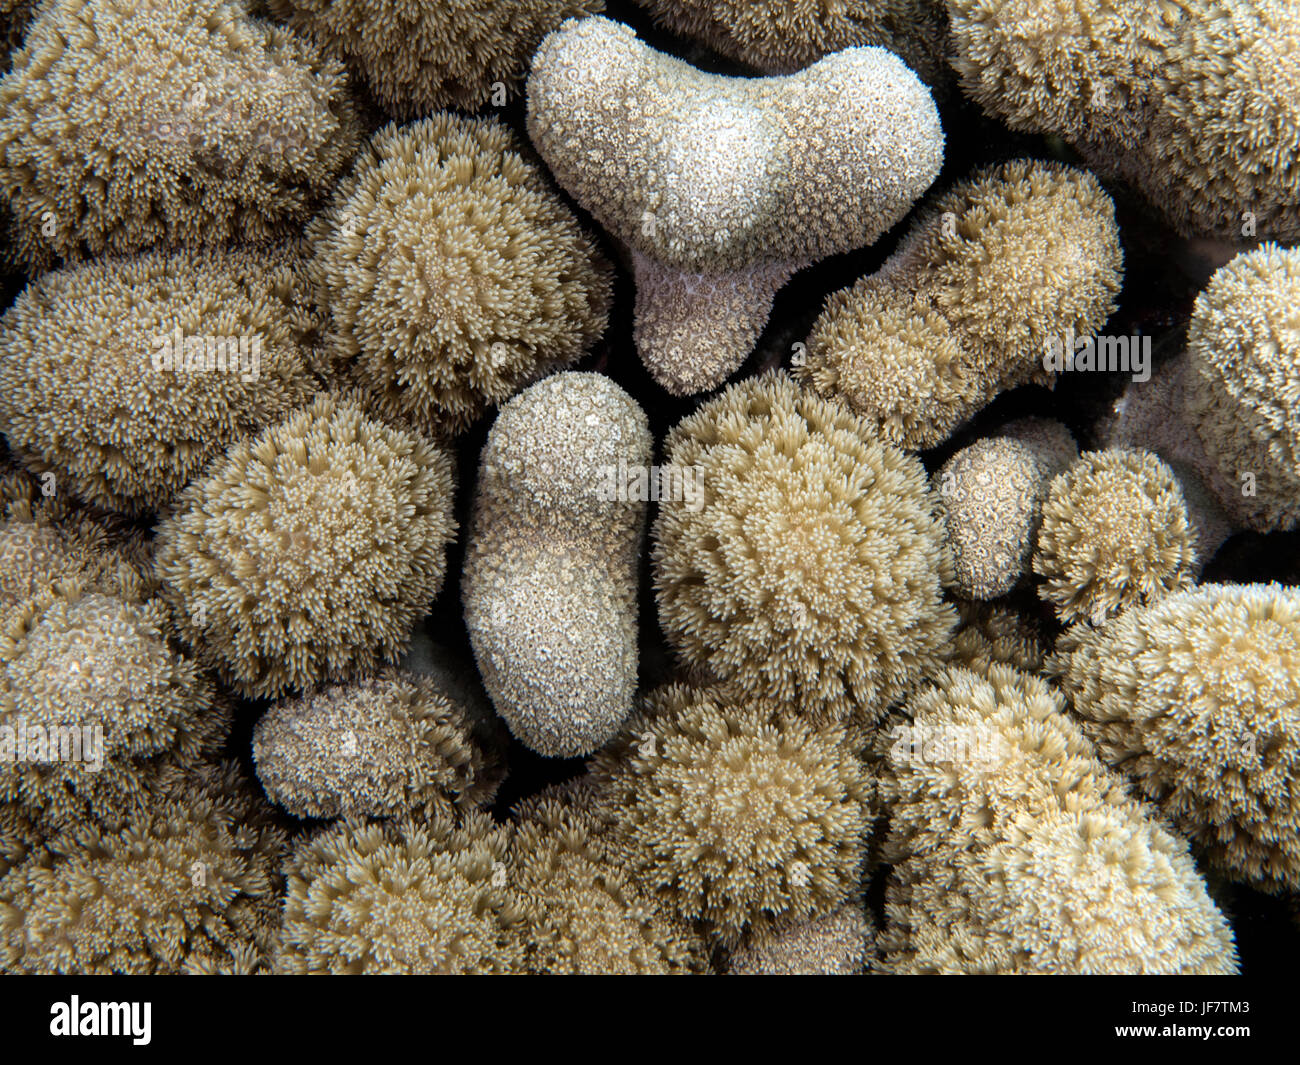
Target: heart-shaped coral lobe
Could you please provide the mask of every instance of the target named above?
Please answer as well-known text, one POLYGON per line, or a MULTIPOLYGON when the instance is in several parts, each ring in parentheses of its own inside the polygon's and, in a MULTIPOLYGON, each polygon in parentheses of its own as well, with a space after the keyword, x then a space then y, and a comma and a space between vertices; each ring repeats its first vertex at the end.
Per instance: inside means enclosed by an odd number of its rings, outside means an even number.
POLYGON ((942 164, 943 137, 936 108, 926 87, 900 59, 879 48, 850 48, 827 57, 795 75, 741 79, 706 73, 648 47, 629 28, 602 18, 568 21, 544 40, 535 57, 529 81, 528 132, 559 182, 611 232, 631 248, 637 284, 637 344, 646 367, 671 393, 686 394, 714 387, 742 363, 764 325, 776 292, 795 271, 821 257, 868 245, 903 216, 934 179, 942 164))

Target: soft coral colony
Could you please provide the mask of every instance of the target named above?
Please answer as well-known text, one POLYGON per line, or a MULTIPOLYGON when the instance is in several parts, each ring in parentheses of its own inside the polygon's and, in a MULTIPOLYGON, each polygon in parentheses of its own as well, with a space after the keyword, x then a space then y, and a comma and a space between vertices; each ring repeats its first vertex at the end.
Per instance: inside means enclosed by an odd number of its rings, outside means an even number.
POLYGON ((323 3, 312 0, 48 0, 0 4, 0 215, 12 288, 0 331, 0 966, 30 973, 1235 973, 1240 965, 1232 924, 1238 907, 1300 892, 1300 592, 1290 571, 1215 562, 1225 540, 1295 530, 1300 471, 1297 166, 1300 15, 1276 0, 1077 3, 900 0, 820 5, 794 0, 647 0, 616 22, 597 0, 323 3), (1224 259, 1189 309, 1185 347, 1107 403, 1070 404, 1073 377, 1042 359, 1056 339, 1097 335, 1141 287, 1124 273, 1134 215, 1168 239, 1213 238, 1224 259), (988 143, 943 170, 948 116, 979 123, 988 143), (804 328, 783 369, 759 338, 804 328), (785 286, 824 302, 798 326, 785 286))

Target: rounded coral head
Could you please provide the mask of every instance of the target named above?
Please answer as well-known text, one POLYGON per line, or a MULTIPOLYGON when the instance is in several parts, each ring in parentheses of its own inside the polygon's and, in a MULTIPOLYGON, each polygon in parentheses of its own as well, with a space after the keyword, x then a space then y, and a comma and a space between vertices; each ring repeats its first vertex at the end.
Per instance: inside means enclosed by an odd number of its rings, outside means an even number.
POLYGON ((310 293, 300 244, 264 248, 154 251, 123 258, 106 257, 41 275, 0 320, 0 415, 10 444, 31 468, 53 474, 56 485, 91 505, 134 515, 160 511, 213 458, 240 437, 264 427, 310 399, 316 386, 308 337, 323 320, 309 311, 310 293))
POLYGON ((598 754, 594 766, 598 787, 626 847, 626 860, 640 869, 639 880, 688 921, 704 920, 718 940, 732 944, 754 922, 801 920, 831 911, 858 894, 870 823, 870 786, 850 731, 837 726, 820 727, 774 712, 722 687, 699 689, 674 684, 650 695, 644 713, 634 717, 618 741, 598 754))
POLYGON ((343 65, 310 42, 264 20, 249 18, 244 3, 221 0, 168 0, 126 5, 114 0, 61 0, 40 5, 0 90, 0 176, 12 213, 17 257, 30 266, 47 269, 57 258, 76 259, 149 247, 265 241, 286 234, 302 222, 356 149, 361 129, 343 65))
POLYGON ((1073 973, 1232 973, 1237 965, 1231 930, 1209 897, 1184 841, 1172 834, 1129 797, 1122 781, 1104 766, 1057 692, 1040 678, 994 664, 981 676, 960 667, 942 671, 905 706, 908 723, 893 730, 888 757, 880 763, 880 796, 889 813, 890 832, 881 856, 892 865, 886 896, 887 925, 880 940, 888 971, 899 973, 1073 973))
POLYGON ((823 394, 838 396, 880 428, 886 438, 907 448, 936 446, 1005 389, 1052 380, 1044 361, 1050 345, 1099 331, 1111 313, 1121 284, 1123 259, 1113 201, 1090 172, 1056 163, 1019 159, 983 168, 926 203, 899 247, 881 270, 830 296, 809 337, 807 357, 797 374, 823 394))
POLYGON ((1185 401, 1188 414, 1208 455, 1237 492, 1222 502, 1239 521, 1261 532, 1300 526, 1300 310, 1300 251, 1269 244, 1239 255, 1217 271, 1196 301, 1189 330, 1185 401))
POLYGON ((522 944, 512 933, 521 915, 505 874, 510 831, 482 814, 468 813, 461 821, 443 813, 419 821, 408 818, 364 823, 347 819, 299 843, 287 862, 283 930, 274 965, 278 972, 297 974, 437 974, 514 973, 522 970, 522 944))
POLYGON ((582 357, 605 330, 611 295, 611 269, 536 164, 524 158, 514 133, 494 119, 471 119, 442 112, 404 126, 387 126, 374 136, 307 234, 315 250, 311 270, 332 325, 329 339, 336 354, 352 361, 352 375, 369 409, 438 438, 450 438, 533 380, 582 357))
POLYGON ((1220 870, 1267 892, 1295 891, 1300 884, 1300 797, 1295 786, 1300 756, 1300 590, 1285 586, 1212 584, 1173 594, 1151 605, 1128 609, 1099 629, 1077 626, 1064 634, 1050 663, 1104 759, 1122 768, 1173 823, 1220 870))
POLYGON ((257 774, 269 798, 296 816, 314 818, 395 816, 431 806, 457 804, 469 807, 489 802, 501 777, 498 768, 474 735, 474 722, 468 710, 446 694, 435 679, 388 668, 375 676, 322 686, 306 694, 278 702, 259 719, 252 738, 257 774))
POLYGON ((355 405, 324 393, 258 437, 241 441, 182 494, 175 513, 159 528, 157 563, 178 628, 238 691, 250 696, 273 696, 395 659, 440 588, 445 570, 445 548, 454 535, 452 467, 449 456, 420 436, 365 417, 355 405))
POLYGON ((404 0, 266 0, 271 13, 346 60, 363 79, 386 110, 399 117, 413 118, 446 106, 474 112, 488 105, 501 106, 515 94, 526 72, 529 57, 543 36, 566 18, 601 10, 604 0, 523 0, 505 5, 497 0, 458 0, 454 3, 409 3, 404 0))
POLYGON ((1033 565, 1036 573, 1047 579, 1040 593, 1055 606, 1058 617, 1066 624, 1085 619, 1097 624, 1127 605, 1147 602, 1193 584, 1199 566, 1198 539, 1177 475, 1155 453, 1124 448, 1084 453, 1076 464, 1053 480, 1045 502, 1033 565))
POLYGON ((654 529, 654 578, 662 628, 685 662, 735 683, 748 698, 788 704, 799 712, 841 719, 855 714, 872 719, 900 697, 934 663, 955 622, 955 612, 941 601, 942 582, 951 581, 951 568, 921 462, 892 445, 880 442, 866 422, 838 403, 818 397, 778 371, 735 385, 674 428, 666 444, 671 464, 697 468, 704 488, 700 507, 661 503, 654 529))

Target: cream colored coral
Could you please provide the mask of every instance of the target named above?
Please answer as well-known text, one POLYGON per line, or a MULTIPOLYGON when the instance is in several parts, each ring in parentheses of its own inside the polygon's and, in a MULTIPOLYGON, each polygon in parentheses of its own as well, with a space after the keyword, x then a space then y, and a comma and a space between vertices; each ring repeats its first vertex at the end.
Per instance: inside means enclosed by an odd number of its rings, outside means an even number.
POLYGON ((864 420, 776 372, 736 384, 680 423, 668 437, 666 451, 671 464, 701 467, 704 492, 701 508, 661 507, 653 531, 653 570, 661 627, 685 664, 736 684, 747 698, 785 705, 801 713, 835 719, 877 717, 932 668, 957 619, 941 598, 941 586, 952 574, 923 470, 918 460, 879 440, 864 420))
POLYGON ((1295 528, 1300 522, 1300 311, 1300 251, 1269 244, 1239 255, 1217 271, 1195 303, 1188 333, 1188 364, 1185 373, 1185 414, 1224 481, 1219 484, 1222 501, 1241 522, 1259 531, 1295 528))
POLYGON ((179 631, 232 686, 248 696, 271 696, 369 669, 399 656, 413 626, 439 592, 445 570, 445 550, 457 528, 452 514, 453 470, 449 456, 420 436, 368 418, 351 403, 323 394, 261 434, 236 444, 181 495, 176 512, 159 527, 156 564, 179 631))
POLYGON ((1060 164, 1017 160, 983 169, 927 203, 898 249, 880 271, 831 296, 816 323, 795 372, 824 395, 838 396, 875 425, 886 438, 905 447, 934 447, 1003 390, 1032 382, 1047 383, 1053 378, 1043 365, 1048 343, 1070 332, 1082 336, 1099 330, 1114 308, 1122 274, 1122 256, 1112 201, 1090 173, 1060 164))
POLYGON ((149 246, 267 240, 285 234, 303 218, 356 148, 360 130, 342 66, 290 32, 247 17, 243 5, 222 0, 53 0, 40 6, 9 72, 0 81, 0 189, 12 209, 17 255, 31 266, 48 267, 56 256, 70 259, 134 251, 149 246))
POLYGON ((618 861, 612 859, 600 842, 601 825, 597 816, 560 794, 549 792, 524 802, 516 811, 518 826, 511 844, 510 882, 524 901, 528 917, 524 941, 529 971, 550 974, 613 975, 657 975, 706 971, 708 953, 699 932, 640 888, 618 861))
POLYGON ((344 821, 298 843, 287 864, 282 936, 274 962, 278 973, 391 974, 507 974, 523 972, 523 951, 516 931, 523 912, 506 883, 505 870, 510 832, 480 813, 469 813, 460 821, 441 811, 428 819, 365 823, 344 821))
POLYGON ((496 120, 462 118, 444 113, 401 127, 389 126, 376 134, 308 232, 315 251, 312 266, 322 312, 332 317, 331 344, 340 356, 352 359, 352 376, 370 406, 387 419, 407 420, 426 434, 449 437, 535 379, 580 358, 604 332, 611 296, 612 271, 536 165, 523 159, 515 136, 496 120))
POLYGON ((747 927, 776 918, 793 922, 828 913, 858 894, 871 819, 869 781, 847 730, 837 726, 818 727, 746 700, 725 688, 696 689, 675 684, 651 694, 645 712, 634 716, 617 743, 599 752, 593 764, 599 792, 627 846, 623 858, 639 871, 639 881, 687 921, 703 920, 717 940, 735 945, 747 927))
POLYGON ((387 669, 375 677, 330 685, 276 704, 259 719, 253 735, 253 753, 258 777, 270 799, 298 817, 318 818, 399 816, 425 806, 455 802, 471 806, 490 803, 501 775, 473 734, 474 723, 465 709, 443 695, 434 680, 387 669))
POLYGON ((537 752, 556 758, 587 754, 610 739, 631 710, 637 675, 637 568, 644 531, 645 499, 627 491, 622 471, 640 469, 650 462, 652 442, 643 411, 621 388, 596 373, 560 373, 534 385, 502 407, 482 453, 461 587, 465 621, 486 691, 515 736, 537 752))
POLYGON ((103 831, 86 826, 34 852, 0 881, 0 960, 8 972, 77 975, 118 974, 239 973, 265 971, 275 941, 281 884, 278 868, 286 849, 285 835, 269 816, 269 808, 231 765, 202 771, 182 790, 161 791, 119 831, 103 831))
POLYGON ((1084 453, 1074 465, 1051 481, 1033 561, 1034 573, 1046 578, 1039 594, 1053 604, 1062 623, 1084 620, 1097 624, 1126 606, 1148 602, 1193 584, 1201 563, 1197 537, 1176 473, 1153 452, 1130 449, 1111 449, 1084 453))
POLYGON ((1050 480, 1078 456, 1077 448, 1068 430, 1059 423, 1041 419, 1028 419, 1008 426, 992 437, 983 438, 954 454, 936 474, 934 480, 943 510, 948 540, 953 556, 957 594, 973 599, 988 600, 1008 593, 1027 572, 1050 480))
POLYGON ((1219 870, 1268 892, 1294 891, 1300 883, 1300 797, 1295 786, 1300 756, 1300 591, 1277 585, 1210 585, 1173 594, 1149 606, 1130 608, 1098 630, 1077 626, 1063 635, 1051 664, 1104 759, 1134 778, 1139 789, 1219 870))
POLYGON ((213 458, 241 436, 254 432, 310 399, 315 389, 311 336, 324 320, 313 313, 300 247, 291 244, 270 249, 157 251, 126 259, 107 258, 45 274, 28 287, 0 321, 0 418, 11 446, 33 471, 51 473, 60 489, 100 507, 138 514, 160 510, 213 458))
POLYGON ((921 745, 897 735, 881 765, 881 793, 891 825, 882 856, 893 868, 887 888, 887 923, 879 943, 889 971, 897 973, 1233 973, 1237 967, 1231 930, 1210 899, 1183 842, 1168 833, 1128 796, 1121 781, 1100 763, 1077 725, 1065 713, 1062 698, 1043 681, 996 664, 983 677, 960 668, 945 671, 906 705, 911 728, 927 737, 921 745), (931 737, 961 733, 967 743, 931 747, 931 737))
POLYGON ((639 42, 631 29, 600 17, 567 22, 540 44, 528 82, 528 133, 560 184, 631 250, 637 285, 636 340, 643 360, 658 382, 677 395, 715 387, 744 360, 767 317, 776 291, 795 270, 825 256, 867 245, 901 218, 938 173, 944 144, 936 110, 927 90, 901 60, 878 48, 847 48, 785 78, 739 79, 704 73, 639 42))
POLYGON ((362 76, 382 105, 392 114, 409 119, 446 106, 476 112, 489 103, 498 107, 514 96, 526 72, 528 60, 543 36, 568 17, 594 13, 603 8, 603 0, 528 0, 504 5, 496 0, 406 3, 401 0, 268 0, 270 12, 332 52, 346 58, 350 66, 362 76))
POLYGON ((48 826, 69 827, 84 823, 108 824, 148 803, 152 772, 164 761, 190 766, 213 754, 225 740, 231 716, 193 660, 174 652, 163 633, 164 613, 154 605, 140 606, 67 582, 45 590, 8 613, 0 633, 0 723, 13 732, 0 766, 0 801, 15 803, 48 826), (20 732, 25 738, 26 758, 19 755, 20 732))

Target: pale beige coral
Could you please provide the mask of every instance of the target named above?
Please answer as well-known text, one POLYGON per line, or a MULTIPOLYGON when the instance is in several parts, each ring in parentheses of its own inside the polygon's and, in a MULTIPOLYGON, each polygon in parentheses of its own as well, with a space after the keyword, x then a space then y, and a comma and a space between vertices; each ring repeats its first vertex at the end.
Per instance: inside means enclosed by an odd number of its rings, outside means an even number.
POLYGON ((258 777, 270 799, 296 816, 314 818, 398 816, 431 805, 454 803, 477 807, 490 802, 503 774, 473 734, 473 722, 466 710, 445 696, 434 680, 387 669, 376 676, 324 687, 276 704, 259 719, 253 734, 253 753, 258 777))
POLYGON ((900 219, 939 172, 944 139, 929 92, 900 59, 879 48, 848 48, 788 77, 743 79, 704 73, 637 40, 631 28, 600 18, 568 22, 540 44, 528 82, 528 133, 560 184, 631 250, 637 285, 636 340, 645 365, 662 385, 677 395, 716 386, 743 361, 767 317, 776 291, 795 270, 825 256, 867 245, 900 219))
POLYGON ((71 259, 110 253, 128 253, 151 245, 208 244, 237 240, 260 241, 283 235, 304 218, 356 148, 360 131, 342 65, 286 30, 248 18, 242 5, 221 0, 154 0, 129 4, 114 0, 53 0, 40 6, 10 72, 0 80, 0 188, 12 211, 16 253, 30 266, 47 268, 56 256, 71 259))
POLYGON ((90 823, 105 825, 147 804, 153 776, 163 762, 192 766, 215 753, 227 736, 231 712, 192 660, 173 651, 164 633, 165 613, 156 604, 141 606, 94 591, 84 591, 74 582, 60 582, 10 611, 0 632, 0 720, 10 732, 3 740, 4 758, 0 760, 0 801, 16 803, 45 824, 61 827, 90 823))
POLYGON ((673 32, 700 39, 716 51, 768 73, 791 73, 835 51, 854 46, 879 46, 899 55, 933 88, 945 77, 944 51, 946 22, 942 3, 935 0, 847 0, 831 5, 817 0, 637 0, 673 32))
POLYGON ((1076 625, 1061 638, 1051 664, 1103 758, 1133 778, 1140 790, 1219 870, 1269 892, 1294 891, 1300 884, 1300 797, 1295 784, 1300 758, 1300 590, 1276 585, 1210 585, 1173 594, 1149 606, 1130 608, 1098 630, 1076 625))
POLYGON ((628 492, 625 471, 644 471, 653 445, 643 411, 621 388, 598 374, 565 372, 535 384, 502 408, 482 453, 461 587, 465 620, 486 691, 515 736, 539 753, 557 758, 587 754, 610 739, 631 710, 637 675, 637 573, 647 496, 628 492))
POLYGON ((829 297, 795 369, 799 377, 823 394, 838 396, 878 427, 886 438, 907 448, 937 445, 1003 390, 1029 383, 1050 383, 1052 376, 1043 365, 1048 343, 1071 330, 1083 336, 1099 329, 1113 311, 1123 269, 1113 202, 1090 173, 1059 164, 1016 160, 981 170, 927 203, 898 249, 880 271, 829 297))
POLYGON ((232 685, 248 696, 270 696, 366 670, 399 656, 414 625, 438 593, 446 568, 445 549, 457 530, 453 514, 454 471, 449 456, 422 437, 369 419, 353 404, 323 394, 259 436, 240 441, 183 492, 174 513, 158 529, 156 565, 179 632, 232 685))
POLYGON ((406 420, 427 434, 449 437, 535 379, 580 358, 604 332, 611 296, 612 271, 536 165, 522 158, 514 133, 494 119, 471 119, 439 114, 404 127, 389 126, 377 133, 307 232, 315 251, 312 266, 323 312, 332 316, 331 342, 338 355, 352 359, 352 376, 369 406, 388 419, 406 420))
POLYGON ((282 937, 273 962, 277 973, 424 974, 506 974, 523 972, 523 952, 518 933, 523 909, 507 886, 506 863, 510 832, 480 813, 468 812, 461 820, 441 811, 426 819, 359 823, 346 820, 298 843, 287 864, 282 937))
POLYGON ((691 973, 707 970, 707 950, 699 932, 640 888, 600 843, 601 823, 596 816, 554 789, 523 803, 516 811, 518 826, 511 844, 510 883, 525 902, 527 919, 525 947, 529 972, 552 974, 621 975, 691 973))
POLYGON ((129 513, 147 513, 165 507, 182 487, 230 443, 275 421, 310 398, 315 389, 311 343, 322 320, 313 312, 300 246, 286 245, 269 249, 153 252, 126 259, 105 258, 45 274, 30 284, 0 322, 0 417, 10 445, 32 471, 52 473, 56 485, 93 505, 129 513))
POLYGON ((1152 452, 1125 448, 1088 452, 1051 482, 1033 561, 1034 572, 1046 579, 1039 594, 1054 605, 1058 618, 1067 624, 1084 619, 1096 625, 1129 605, 1146 603, 1192 585, 1200 568, 1199 544, 1179 480, 1171 468, 1152 452))
POLYGON ((1068 430, 1062 424, 1041 419, 1028 419, 1008 426, 992 437, 983 438, 954 454, 934 476, 956 572, 954 590, 966 598, 988 600, 1008 593, 1027 572, 1050 480, 1078 456, 1077 448, 1068 430))
POLYGON ((277 871, 286 849, 285 836, 269 816, 269 808, 231 765, 201 772, 182 790, 161 791, 120 830, 108 832, 84 825, 37 850, 0 880, 0 959, 7 971, 43 974, 172 974, 182 972, 264 972, 275 940, 281 882, 277 871))
POLYGON ((602 11, 604 0, 524 0, 506 5, 496 0, 409 3, 404 0, 269 0, 267 7, 277 17, 345 59, 362 76, 383 106, 398 117, 412 118, 446 106, 474 112, 489 103, 499 107, 518 91, 531 55, 542 38, 566 18, 602 11))
POLYGON ((1232 973, 1237 967, 1231 930, 1210 899, 1183 842, 1167 832, 1127 795, 1122 782, 1097 760, 1091 744, 1064 711, 1063 699, 1043 681, 996 664, 983 677, 961 668, 947 670, 907 704, 910 734, 897 739, 882 762, 880 788, 891 824, 882 857, 893 866, 886 894, 887 923, 880 940, 887 972, 904 973, 1232 973))
POLYGON ((1240 520, 1255 530, 1293 529, 1300 524, 1300 364, 1300 249, 1269 244, 1239 255, 1215 273, 1195 304, 1189 329, 1185 390, 1186 416, 1228 487, 1219 482, 1222 501, 1240 520))
POLYGON ((871 820, 870 785, 850 732, 837 726, 818 727, 749 702, 725 688, 696 689, 675 685, 655 691, 615 744, 598 753, 593 765, 598 791, 626 845, 623 859, 638 870, 638 880, 687 921, 703 920, 717 940, 734 945, 750 925, 775 919, 797 921, 830 912, 858 894, 871 820))
POLYGON ((820 398, 778 371, 736 384, 680 423, 669 436, 666 448, 669 463, 702 470, 702 507, 662 506, 653 530, 654 579, 662 628, 688 668, 708 667, 719 678, 736 683, 748 698, 783 704, 800 713, 837 719, 877 717, 935 664, 955 622, 955 612, 941 601, 941 585, 953 575, 921 463, 892 445, 880 442, 867 424, 841 404, 820 398))

